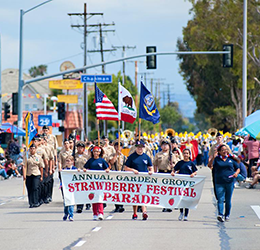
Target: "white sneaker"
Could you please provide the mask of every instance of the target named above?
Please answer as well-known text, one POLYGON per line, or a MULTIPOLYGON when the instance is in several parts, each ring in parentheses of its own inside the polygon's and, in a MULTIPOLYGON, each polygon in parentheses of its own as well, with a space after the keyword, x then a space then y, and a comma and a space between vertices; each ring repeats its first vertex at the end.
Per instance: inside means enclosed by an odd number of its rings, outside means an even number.
POLYGON ((235 182, 234 186, 235 188, 239 187, 239 183, 237 182, 235 182))
POLYGON ((9 178, 10 179, 12 179, 14 176, 12 173, 9 178))
POLYGON ((180 213, 179 217, 178 218, 178 219, 180 222, 183 218, 183 213, 180 213))
POLYGON ((99 220, 103 220, 103 214, 99 214, 98 217, 99 220))
POLYGON ((98 216, 97 215, 93 215, 93 220, 98 220, 98 216))
POLYGON ((184 216, 184 221, 188 221, 188 217, 186 216, 184 216))

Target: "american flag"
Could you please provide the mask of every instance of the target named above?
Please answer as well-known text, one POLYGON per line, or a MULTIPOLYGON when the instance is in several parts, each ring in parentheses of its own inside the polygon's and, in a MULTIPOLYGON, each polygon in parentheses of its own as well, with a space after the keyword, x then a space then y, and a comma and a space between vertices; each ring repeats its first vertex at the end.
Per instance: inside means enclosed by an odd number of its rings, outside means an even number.
POLYGON ((96 115, 97 119, 102 120, 118 120, 118 113, 115 108, 113 104, 102 91, 98 88, 96 84, 95 85, 95 95, 96 111, 96 115))

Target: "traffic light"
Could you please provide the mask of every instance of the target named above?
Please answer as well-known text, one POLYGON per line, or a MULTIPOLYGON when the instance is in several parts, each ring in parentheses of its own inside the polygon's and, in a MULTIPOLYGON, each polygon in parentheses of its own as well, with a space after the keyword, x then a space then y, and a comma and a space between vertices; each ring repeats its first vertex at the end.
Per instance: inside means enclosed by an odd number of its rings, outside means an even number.
POLYGON ((4 103, 4 119, 6 120, 10 118, 10 105, 8 103, 4 103))
MULTIPOLYGON (((156 55, 151 55, 153 56, 147 56, 146 59, 146 65, 147 69, 156 69, 156 55)), ((156 52, 156 46, 147 46, 146 49, 146 53, 152 53, 156 52)))
POLYGON ((65 107, 65 103, 63 102, 59 102, 57 103, 58 105, 58 119, 61 120, 65 120, 66 112, 65 107))
POLYGON ((12 113, 13 115, 17 115, 18 113, 18 93, 12 93, 12 113))
POLYGON ((223 45, 223 51, 228 51, 231 53, 227 54, 223 54, 223 66, 224 68, 228 68, 233 67, 233 44, 227 44, 223 45))
POLYGON ((65 130, 64 126, 60 126, 59 128, 59 132, 64 132, 65 130))

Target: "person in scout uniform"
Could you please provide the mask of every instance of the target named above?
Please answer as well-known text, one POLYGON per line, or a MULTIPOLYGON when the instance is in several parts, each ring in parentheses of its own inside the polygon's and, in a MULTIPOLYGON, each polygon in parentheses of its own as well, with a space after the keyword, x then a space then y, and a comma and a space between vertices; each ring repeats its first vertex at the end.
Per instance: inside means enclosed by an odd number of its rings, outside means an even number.
POLYGON ((58 162, 57 153, 57 149, 58 145, 57 140, 55 135, 50 134, 49 127, 47 126, 43 126, 43 133, 47 135, 48 143, 52 145, 53 146, 55 151, 54 151, 55 153, 54 158, 55 156, 55 160, 54 163, 56 167, 58 162))
MULTIPOLYGON (((176 156, 171 151, 170 141, 164 139, 164 140, 161 141, 161 147, 162 151, 161 151, 155 155, 155 158, 153 163, 154 167, 154 171, 160 173, 171 173, 177 161, 176 156)), ((169 209, 163 208, 162 212, 172 212, 172 209, 169 209)))
POLYGON ((33 142, 36 146, 36 154, 38 154, 42 159, 44 163, 43 172, 43 179, 40 183, 40 189, 39 194, 40 192, 39 201, 42 205, 42 203, 48 204, 49 202, 47 198, 47 184, 48 180, 49 164, 49 160, 45 149, 42 144, 42 138, 39 136, 37 136, 32 139, 33 142))
POLYGON ((108 160, 111 155, 116 153, 114 147, 109 145, 109 140, 107 136, 103 136, 102 139, 104 143, 103 147, 104 153, 103 157, 107 162, 108 160))
POLYGON ((42 141, 44 149, 45 148, 49 161, 49 172, 47 184, 47 199, 50 203, 52 201, 53 185, 54 183, 53 174, 55 170, 54 161, 54 149, 52 145, 47 143, 47 138, 44 138, 42 141))
MULTIPOLYGON (((116 171, 123 171, 123 168, 127 158, 126 156, 122 154, 121 149, 122 151, 123 144, 121 141, 119 146, 118 140, 117 142, 116 140, 114 143, 114 148, 116 152, 116 153, 111 155, 108 160, 109 166, 111 170, 116 171)), ((120 212, 120 213, 124 212, 125 208, 124 210, 123 205, 121 205, 115 204, 115 208, 114 212, 120 212)))
POLYGON ((64 167, 65 169, 66 163, 66 157, 73 154, 71 153, 74 152, 70 149, 69 140, 67 139, 65 139, 63 145, 64 145, 64 149, 62 153, 61 151, 58 158, 59 166, 59 171, 61 171, 64 167))
POLYGON ((43 168, 44 164, 42 158, 37 154, 36 153, 36 146, 35 144, 31 144, 29 151, 29 155, 27 161, 25 156, 24 158, 23 165, 23 177, 26 183, 27 192, 28 194, 29 208, 38 207, 40 206, 39 199, 39 192, 40 182, 42 181, 43 177, 43 168))
MULTIPOLYGON (((85 143, 82 141, 78 141, 76 145, 77 149, 77 153, 75 153, 75 167, 79 170, 77 171, 84 170, 84 166, 88 160, 90 158, 88 154, 85 153, 85 143)), ((84 204, 78 204, 77 207, 77 213, 81 213, 83 209, 84 204)), ((86 209, 89 210, 90 208, 90 204, 86 204, 86 209)))

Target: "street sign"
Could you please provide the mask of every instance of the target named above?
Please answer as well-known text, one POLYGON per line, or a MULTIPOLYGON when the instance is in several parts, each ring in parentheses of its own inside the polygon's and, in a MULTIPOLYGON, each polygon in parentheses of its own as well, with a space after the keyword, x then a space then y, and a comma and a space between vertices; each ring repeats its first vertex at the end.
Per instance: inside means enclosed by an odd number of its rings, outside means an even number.
POLYGON ((65 80, 53 80, 49 81, 49 88, 54 89, 68 89, 66 90, 75 89, 81 89, 83 88, 83 84, 79 81, 81 80, 67 79, 65 80))
POLYGON ((81 75, 81 82, 84 83, 95 83, 93 82, 100 83, 112 83, 112 75, 81 75))
POLYGON ((38 118, 38 126, 52 126, 52 116, 50 115, 39 115, 38 118))
POLYGON ((58 102, 73 103, 78 103, 78 95, 60 95, 56 96, 58 97, 58 102))

